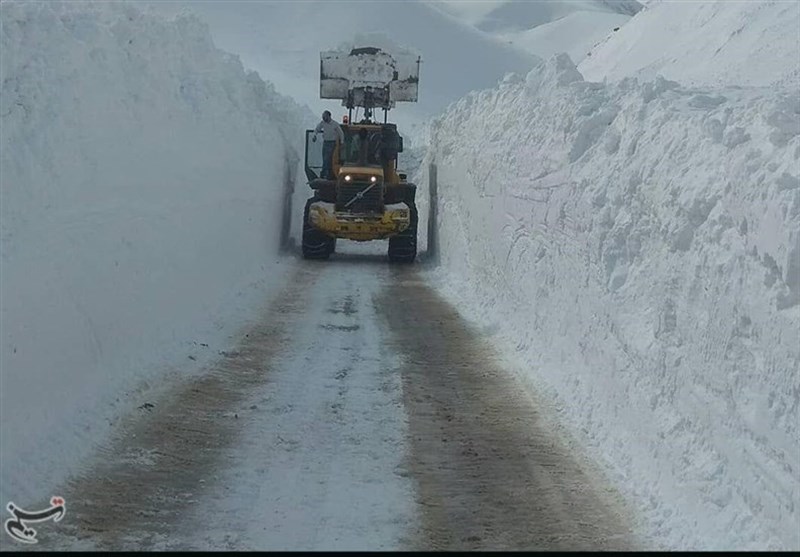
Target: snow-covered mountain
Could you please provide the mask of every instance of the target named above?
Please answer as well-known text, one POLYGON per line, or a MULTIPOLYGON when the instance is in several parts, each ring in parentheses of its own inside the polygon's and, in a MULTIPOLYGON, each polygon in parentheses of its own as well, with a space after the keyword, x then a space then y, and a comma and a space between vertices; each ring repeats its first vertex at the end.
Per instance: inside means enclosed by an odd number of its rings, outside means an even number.
POLYGON ((550 0, 546 1, 524 0, 479 0, 467 2, 460 0, 428 0, 428 3, 439 9, 455 16, 465 22, 482 30, 491 32, 513 30, 522 31, 546 24, 576 12, 615 13, 620 15, 633 16, 642 8, 643 3, 635 0, 550 0))
POLYGON ((500 39, 512 45, 545 58, 565 51, 574 61, 580 61, 584 59, 595 45, 616 32, 629 21, 631 16, 608 12, 576 11, 554 21, 540 25, 529 30, 503 33, 498 35, 500 39))
POLYGON ((593 47, 623 25, 642 8, 642 4, 634 0, 601 0, 555 1, 540 2, 511 0, 490 2, 431 2, 434 6, 461 19, 500 42, 545 58, 566 51, 574 61, 581 61, 593 47))
POLYGON ((583 59, 578 68, 587 79, 600 80, 607 78, 613 80, 634 76, 650 79, 658 75, 690 85, 713 85, 762 86, 781 84, 797 88, 800 83, 800 3, 794 1, 768 0, 737 2, 718 0, 699 2, 675 2, 652 0, 646 7, 619 30, 591 51, 591 56, 583 59))
POLYGON ((512 31, 520 32, 551 23, 575 13, 592 13, 599 17, 602 14, 613 14, 630 17, 636 14, 642 7, 640 3, 635 0, 575 0, 573 1, 553 1, 543 2, 507 1, 499 4, 481 18, 475 25, 480 30, 492 33, 504 33, 512 31))

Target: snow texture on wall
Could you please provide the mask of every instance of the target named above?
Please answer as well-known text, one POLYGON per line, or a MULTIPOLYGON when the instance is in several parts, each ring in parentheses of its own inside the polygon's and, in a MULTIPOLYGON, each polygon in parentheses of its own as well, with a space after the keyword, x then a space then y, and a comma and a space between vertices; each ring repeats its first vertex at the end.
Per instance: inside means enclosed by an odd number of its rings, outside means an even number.
POLYGON ((302 134, 297 123, 301 110, 253 73, 246 73, 237 59, 216 49, 204 24, 194 17, 156 18, 124 3, 3 3, 0 37, 0 165, 2 192, 2 348, 0 402, 2 429, 0 499, 25 504, 46 500, 64 476, 93 443, 107 433, 117 416, 143 403, 156 377, 199 369, 261 305, 272 284, 281 281, 284 267, 276 263, 286 179, 297 165, 302 134))
POLYGON ((433 162, 438 166, 440 270, 441 289, 468 308, 465 312, 517 352, 534 389, 547 392, 565 420, 640 511, 641 531, 657 546, 680 549, 800 548, 800 430, 800 93, 794 88, 688 88, 662 78, 606 84, 586 82, 567 56, 562 54, 522 76, 508 76, 497 88, 467 95, 432 125, 431 148, 421 169, 433 162))

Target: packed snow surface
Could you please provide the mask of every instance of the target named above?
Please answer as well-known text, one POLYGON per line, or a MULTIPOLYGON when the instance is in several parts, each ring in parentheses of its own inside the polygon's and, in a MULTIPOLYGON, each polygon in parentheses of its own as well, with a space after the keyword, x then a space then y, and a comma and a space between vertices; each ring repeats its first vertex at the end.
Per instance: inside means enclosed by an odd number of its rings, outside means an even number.
POLYGON ((563 53, 523 76, 508 76, 497 88, 465 96, 434 123, 426 162, 438 167, 440 271, 441 288, 490 333, 515 352, 534 389, 547 391, 565 420, 639 508, 642 532, 657 546, 678 549, 800 549, 800 469, 800 169, 800 92, 792 88, 689 88, 661 78, 608 84, 587 82, 563 53))
POLYGON ((173 369, 198 370, 259 307, 266 293, 283 278, 283 266, 276 263, 285 183, 290 170, 297 166, 302 111, 254 74, 245 72, 239 60, 216 49, 204 24, 194 17, 160 18, 144 14, 129 4, 3 3, 0 39, 1 107, 0 162, 2 189, 2 348, 0 402, 2 429, 0 499, 23 505, 46 499, 90 446, 107 432, 114 417, 146 402, 149 390, 173 369))

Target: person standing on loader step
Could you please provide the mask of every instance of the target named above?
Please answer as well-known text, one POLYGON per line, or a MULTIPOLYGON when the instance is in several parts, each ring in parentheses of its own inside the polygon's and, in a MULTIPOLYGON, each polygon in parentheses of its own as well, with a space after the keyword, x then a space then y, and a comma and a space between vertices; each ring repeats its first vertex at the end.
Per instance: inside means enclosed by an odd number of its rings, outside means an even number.
POLYGON ((337 139, 341 145, 344 141, 344 133, 338 123, 332 120, 330 111, 325 110, 322 115, 322 121, 315 127, 315 134, 312 139, 316 143, 316 134, 323 133, 323 165, 321 173, 321 178, 334 179, 332 162, 333 154, 337 139))

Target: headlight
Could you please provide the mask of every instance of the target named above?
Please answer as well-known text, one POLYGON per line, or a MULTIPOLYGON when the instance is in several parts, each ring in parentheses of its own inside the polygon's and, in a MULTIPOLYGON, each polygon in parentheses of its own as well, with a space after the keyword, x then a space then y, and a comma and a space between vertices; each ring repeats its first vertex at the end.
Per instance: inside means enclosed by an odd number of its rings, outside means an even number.
POLYGON ((348 182, 351 181, 351 176, 349 175, 345 175, 344 180, 348 182))
POLYGON ((371 179, 370 179, 372 183, 375 183, 377 181, 377 177, 373 176, 372 175, 371 179))

